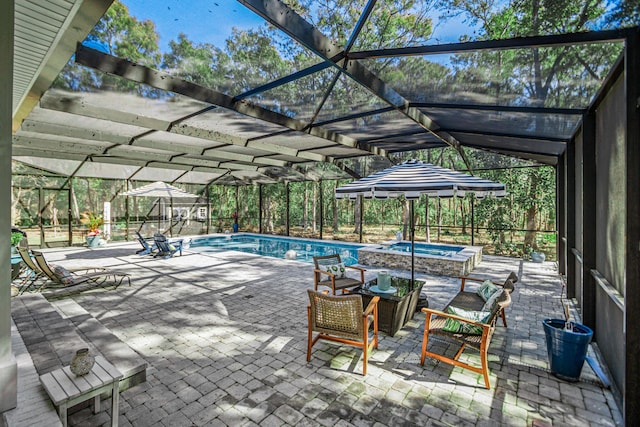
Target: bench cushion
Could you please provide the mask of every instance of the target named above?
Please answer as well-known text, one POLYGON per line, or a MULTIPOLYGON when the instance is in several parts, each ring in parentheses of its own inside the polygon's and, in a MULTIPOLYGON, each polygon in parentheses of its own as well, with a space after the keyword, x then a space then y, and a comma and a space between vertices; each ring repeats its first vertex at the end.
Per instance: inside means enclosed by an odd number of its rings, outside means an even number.
MULTIPOLYGON (((459 321, 457 319, 447 318, 443 327, 445 331, 456 333, 461 333, 473 335, 481 335, 483 331, 482 327, 459 321)), ((477 311, 465 310, 461 308, 450 306, 447 308, 447 312, 476 322, 487 323, 492 313, 485 311, 477 311)))

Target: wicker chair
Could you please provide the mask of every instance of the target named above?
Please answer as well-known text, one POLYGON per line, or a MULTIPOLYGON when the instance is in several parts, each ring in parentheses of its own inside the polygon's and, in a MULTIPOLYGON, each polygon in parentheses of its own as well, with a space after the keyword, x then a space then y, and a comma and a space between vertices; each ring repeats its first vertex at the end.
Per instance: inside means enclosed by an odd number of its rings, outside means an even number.
POLYGON ((319 286, 323 286, 331 288, 334 296, 337 290, 342 290, 343 294, 345 289, 362 285, 364 282, 364 273, 366 270, 362 268, 353 266, 344 266, 344 270, 349 269, 359 271, 360 275, 359 279, 352 278, 345 276, 340 278, 340 274, 335 274, 328 271, 333 267, 342 264, 341 258, 339 254, 333 254, 331 255, 319 256, 313 257, 315 266, 314 275, 314 288, 317 292, 319 286))
POLYGON ((312 348, 318 340, 322 339, 355 346, 363 349, 363 375, 366 375, 368 354, 374 349, 378 347, 378 313, 377 304, 379 300, 378 296, 374 297, 363 312, 362 296, 358 295, 333 296, 323 292, 308 290, 310 302, 307 309, 308 313, 308 345, 307 362, 311 361, 311 354, 312 348), (369 341, 369 329, 373 323, 373 338, 369 341), (318 332, 314 339, 313 332, 318 332))
POLYGON ((476 322, 462 317, 447 313, 446 310, 442 311, 426 308, 421 309, 426 314, 425 325, 420 364, 424 365, 425 358, 428 356, 437 360, 482 374, 484 378, 485 388, 490 389, 488 369, 488 350, 495 327, 495 323, 500 314, 511 302, 510 292, 502 290, 499 298, 486 323, 476 322), (430 335, 436 335, 462 344, 453 358, 428 351, 427 348, 430 335), (454 333, 443 329, 447 318, 451 318, 467 324, 482 327, 482 335, 475 335, 463 333, 454 333), (460 361, 459 359, 462 353, 467 346, 475 349, 480 352, 481 367, 474 366, 460 361))

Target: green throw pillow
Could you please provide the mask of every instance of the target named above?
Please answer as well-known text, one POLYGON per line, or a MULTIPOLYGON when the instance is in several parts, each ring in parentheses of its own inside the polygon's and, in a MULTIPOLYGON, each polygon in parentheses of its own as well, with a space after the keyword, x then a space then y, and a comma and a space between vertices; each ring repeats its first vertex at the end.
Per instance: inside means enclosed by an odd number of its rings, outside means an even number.
MULTIPOLYGON (((462 333, 472 335, 481 335, 483 331, 483 328, 479 326, 473 325, 450 318, 447 319, 443 328, 446 331, 456 333, 462 333)), ((486 323, 492 313, 485 311, 470 311, 455 307, 449 306, 446 312, 477 322, 486 323)))
POLYGON ((346 273, 344 264, 342 263, 339 263, 335 264, 331 264, 325 265, 324 270, 332 274, 334 274, 335 278, 338 279, 346 277, 346 273))
POLYGON ((477 294, 486 302, 492 295, 500 289, 500 287, 489 280, 485 280, 482 284, 478 290, 477 289, 477 294))

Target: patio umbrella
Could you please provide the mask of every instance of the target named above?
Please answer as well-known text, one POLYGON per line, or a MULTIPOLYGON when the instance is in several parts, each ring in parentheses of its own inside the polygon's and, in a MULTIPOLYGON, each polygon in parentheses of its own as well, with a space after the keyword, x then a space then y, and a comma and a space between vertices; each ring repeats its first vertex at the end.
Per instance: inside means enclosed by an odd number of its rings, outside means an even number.
MULTIPOLYGON (((170 201, 170 205, 173 212, 173 198, 187 198, 196 199, 200 196, 198 196, 161 181, 158 181, 120 194, 125 196, 136 197, 153 197, 159 199, 168 198, 170 201)), ((159 211, 158 220, 158 227, 160 230, 160 213, 159 211)), ((170 234, 172 234, 172 224, 170 227, 170 234)), ((160 212, 160 204, 158 204, 159 210, 160 212)))
POLYGON ((414 225, 413 215, 414 201, 424 194, 431 196, 446 197, 463 197, 468 193, 472 193, 479 198, 487 196, 501 197, 506 195, 505 185, 416 160, 409 160, 335 189, 336 198, 347 198, 354 199, 359 197, 383 199, 403 196, 410 201, 411 270, 412 282, 415 278, 414 265, 414 225))

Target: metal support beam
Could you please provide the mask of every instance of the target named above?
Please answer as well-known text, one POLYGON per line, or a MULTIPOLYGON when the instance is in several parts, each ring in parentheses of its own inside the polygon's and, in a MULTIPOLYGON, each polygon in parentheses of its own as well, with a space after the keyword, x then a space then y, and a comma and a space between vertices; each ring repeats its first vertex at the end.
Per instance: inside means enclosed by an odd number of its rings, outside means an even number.
POLYGON ((596 318, 596 282, 590 271, 596 269, 596 253, 597 241, 596 237, 597 219, 597 210, 596 199, 597 189, 596 136, 596 116, 595 111, 591 111, 585 115, 583 125, 583 192, 584 196, 583 201, 583 246, 582 257, 583 261, 582 268, 583 285, 582 296, 582 322, 594 330, 594 337, 597 341, 596 318))
POLYGON ((289 182, 285 182, 286 204, 286 232, 286 236, 290 236, 290 187, 289 182))
POLYGON ((566 155, 563 154, 559 159, 558 164, 555 169, 556 175, 556 228, 557 232, 556 237, 556 251, 558 263, 559 274, 564 276, 566 273, 566 212, 566 171, 565 167, 566 155))
POLYGON ((568 298, 575 298, 576 294, 576 265, 575 256, 572 249, 576 247, 576 225, 578 212, 576 210, 576 175, 579 169, 575 153, 575 141, 571 141, 568 145, 565 154, 566 170, 566 192, 567 196, 566 215, 567 220, 566 241, 567 270, 566 271, 566 292, 568 298))
POLYGON ((324 213, 323 204, 324 203, 323 198, 323 189, 322 180, 318 180, 319 192, 319 237, 321 241, 323 238, 323 217, 324 213))
POLYGON ((624 425, 640 425, 640 384, 638 380, 640 376, 640 365, 638 361, 638 355, 640 351, 640 329, 636 317, 640 311, 640 251, 640 203, 640 167, 640 113, 640 62, 640 28, 634 28, 627 41, 625 62, 626 110, 626 179, 626 207, 625 278, 626 286, 624 315, 626 328, 625 357, 625 377, 623 403, 624 425))
POLYGON ((395 57, 418 56, 440 54, 451 54, 465 52, 477 52, 486 50, 495 51, 510 49, 562 46, 572 46, 578 44, 624 41, 630 31, 621 29, 607 31, 593 32, 585 32, 542 36, 522 37, 507 39, 443 44, 412 47, 371 50, 349 53, 348 58, 350 60, 395 57))
POLYGON ((588 109, 580 108, 553 108, 545 107, 523 106, 492 105, 472 104, 440 103, 412 102, 410 107, 433 109, 455 109, 481 111, 490 111, 509 112, 531 114, 549 114, 576 115, 580 116, 585 113, 588 109))
POLYGON ((263 199, 263 195, 262 184, 258 184, 259 195, 258 212, 259 229, 259 233, 262 234, 263 232, 262 210, 263 199))

